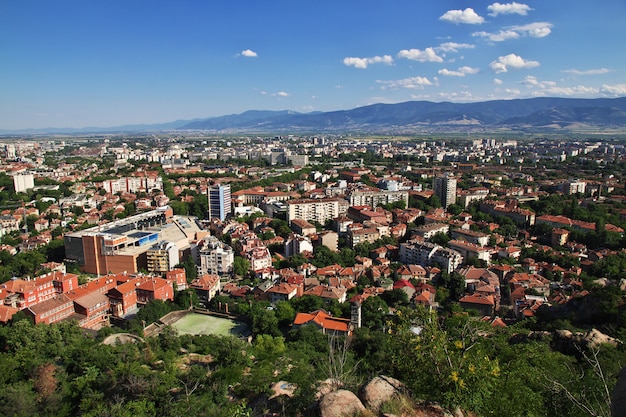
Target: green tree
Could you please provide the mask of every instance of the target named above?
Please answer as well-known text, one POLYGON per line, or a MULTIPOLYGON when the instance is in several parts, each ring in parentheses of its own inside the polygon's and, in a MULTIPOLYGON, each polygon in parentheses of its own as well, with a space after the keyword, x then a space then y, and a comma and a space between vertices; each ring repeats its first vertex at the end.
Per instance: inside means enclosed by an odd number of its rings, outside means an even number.
POLYGON ((250 266, 250 262, 245 258, 240 256, 236 256, 234 257, 233 266, 233 273, 238 276, 244 277, 248 275, 249 270, 250 266))

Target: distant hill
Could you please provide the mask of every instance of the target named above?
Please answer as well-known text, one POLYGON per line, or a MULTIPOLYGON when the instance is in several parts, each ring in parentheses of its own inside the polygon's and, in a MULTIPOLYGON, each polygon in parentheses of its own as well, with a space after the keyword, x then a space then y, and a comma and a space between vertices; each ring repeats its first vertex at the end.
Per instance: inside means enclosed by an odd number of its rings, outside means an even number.
POLYGON ((203 119, 185 120, 153 125, 132 125, 104 128, 64 129, 45 129, 14 131, 0 131, 0 134, 8 134, 128 132, 176 130, 207 130, 215 133, 290 132, 334 132, 393 133, 491 131, 497 130, 560 131, 593 129, 598 130, 626 130, 626 98, 608 99, 538 98, 464 103, 416 101, 393 104, 377 104, 346 110, 327 112, 299 113, 287 110, 279 111, 250 110, 243 113, 203 119))

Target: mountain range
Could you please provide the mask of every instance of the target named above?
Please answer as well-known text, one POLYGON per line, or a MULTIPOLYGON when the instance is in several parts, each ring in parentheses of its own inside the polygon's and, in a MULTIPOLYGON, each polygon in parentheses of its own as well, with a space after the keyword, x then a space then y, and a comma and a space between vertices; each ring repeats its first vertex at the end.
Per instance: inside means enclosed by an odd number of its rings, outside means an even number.
POLYGON ((277 111, 252 110, 239 114, 147 125, 130 125, 102 128, 83 128, 79 129, 65 128, 33 129, 17 131, 0 130, 0 134, 43 134, 66 133, 71 134, 117 132, 145 132, 183 130, 201 130, 213 133, 280 133, 284 132, 299 133, 311 132, 316 133, 371 133, 390 134, 432 132, 543 131, 626 131, 626 97, 609 99, 603 98, 593 99, 545 98, 502 100, 468 103, 413 101, 394 104, 376 104, 345 110, 326 112, 300 113, 287 110, 277 111))

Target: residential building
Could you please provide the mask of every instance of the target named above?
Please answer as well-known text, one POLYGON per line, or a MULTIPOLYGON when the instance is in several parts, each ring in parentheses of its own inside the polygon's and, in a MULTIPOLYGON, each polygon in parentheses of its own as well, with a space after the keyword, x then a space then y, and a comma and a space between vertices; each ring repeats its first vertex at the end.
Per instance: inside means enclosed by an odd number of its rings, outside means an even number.
POLYGON ((571 179, 558 185, 557 189, 567 195, 571 195, 579 193, 581 194, 585 194, 587 183, 583 181, 576 179, 571 179))
POLYGON ((180 263, 178 247, 173 242, 164 241, 155 245, 147 251, 147 270, 150 272, 154 272, 160 274, 164 273, 172 269, 176 265, 180 263))
POLYGON ((313 253, 313 245, 310 238, 292 233, 288 237, 285 241, 284 246, 284 252, 286 257, 287 257, 305 252, 313 253))
POLYGON ((321 246, 325 246, 332 251, 338 251, 338 233, 329 230, 314 234, 312 239, 313 247, 321 246))
POLYGON ((255 247, 246 252, 246 256, 250 263, 250 270, 256 272, 272 266, 272 260, 271 255, 267 247, 263 246, 255 247))
POLYGON ((372 243, 380 239, 380 234, 377 228, 362 228, 354 229, 350 228, 348 232, 348 240, 351 247, 353 247, 361 243, 367 242, 372 243))
POLYGON ((378 206, 396 203, 402 201, 405 203, 405 207, 408 206, 409 195, 408 191, 396 191, 382 190, 374 188, 366 189, 362 188, 350 192, 348 195, 349 206, 368 206, 373 209, 378 206))
POLYGON ((165 279, 171 282, 175 290, 185 290, 188 286, 185 269, 181 268, 175 268, 165 273, 165 279))
POLYGON ((16 193, 28 191, 26 190, 34 188, 34 175, 30 173, 21 173, 13 176, 13 180, 15 191, 16 193))
POLYGON ((124 193, 131 193, 135 194, 142 191, 149 193, 153 190, 163 190, 163 181, 161 177, 156 174, 149 175, 128 177, 126 177, 103 181, 102 186, 107 193, 114 194, 119 192, 124 193))
POLYGON ((409 241, 400 245, 400 260, 402 263, 420 265, 424 267, 438 264, 442 269, 449 273, 455 270, 461 264, 463 259, 461 254, 454 250, 442 247, 430 242, 425 242, 409 241))
POLYGON ((413 237, 416 235, 422 237, 423 239, 427 240, 439 233, 448 234, 450 229, 449 225, 445 223, 441 223, 437 222, 438 223, 431 223, 418 226, 417 228, 411 231, 413 237))
POLYGON ((316 233, 316 226, 307 221, 303 219, 296 218, 292 220, 290 225, 292 230, 299 235, 306 236, 310 234, 316 233))
POLYGON ((230 216, 232 210, 231 197, 231 188, 229 184, 216 184, 208 188, 208 218, 210 219, 217 218, 223 221, 230 216))
POLYGON ((206 305, 220 290, 221 286, 220 277, 216 275, 212 274, 203 274, 193 281, 190 286, 196 293, 198 297, 200 302, 206 305))
POLYGON ((267 292, 269 296, 269 300, 271 303, 275 303, 279 301, 287 301, 297 296, 299 288, 297 284, 280 283, 270 288, 267 292))
POLYGON ((485 261, 489 265, 491 261, 491 250, 476 244, 470 243, 465 241, 457 240, 450 240, 448 243, 448 247, 453 250, 461 254, 464 262, 469 259, 474 258, 485 261))
POLYGON ((463 229, 455 229, 450 232, 453 239, 463 240, 468 242, 474 244, 481 246, 487 246, 489 243, 490 235, 485 233, 469 230, 463 229))
POLYGON ((447 208, 450 205, 456 203, 456 197, 457 181, 453 174, 447 173, 441 176, 435 177, 433 189, 435 194, 439 199, 443 207, 447 208))
POLYGON ((200 275, 208 274, 213 275, 217 275, 221 277, 228 276, 232 273, 234 258, 234 251, 230 246, 220 241, 215 236, 207 236, 202 242, 202 246, 199 250, 198 255, 200 261, 198 271, 200 275))
POLYGON ((307 199, 291 200, 287 202, 287 220, 290 224, 295 219, 302 219, 310 222, 315 221, 323 225, 328 221, 338 217, 346 212, 348 207, 348 201, 337 198, 325 198, 323 199, 307 199))
POLYGON ((174 294, 173 283, 164 279, 155 277, 147 279, 136 287, 137 301, 140 304, 146 304, 153 300, 170 301, 174 301, 174 294))
POLYGON ((312 324, 319 328, 322 332, 324 334, 350 335, 352 332, 351 319, 338 318, 334 317, 329 313, 323 310, 318 310, 311 313, 298 313, 294 320, 293 327, 297 328, 304 325, 312 324))

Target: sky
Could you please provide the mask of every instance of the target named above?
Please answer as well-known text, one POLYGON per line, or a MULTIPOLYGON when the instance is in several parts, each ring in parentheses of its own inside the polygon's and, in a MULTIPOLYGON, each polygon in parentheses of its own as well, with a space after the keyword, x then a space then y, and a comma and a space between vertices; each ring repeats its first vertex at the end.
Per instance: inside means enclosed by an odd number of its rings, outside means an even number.
POLYGON ((18 0, 0 0, 0 129, 109 127, 130 124, 156 123, 235 114, 250 110, 290 110, 298 112, 345 110, 376 103, 397 103, 415 100, 467 102, 547 96, 589 98, 626 96, 626 0, 543 0, 515 2, 426 0, 209 0, 18 0))

